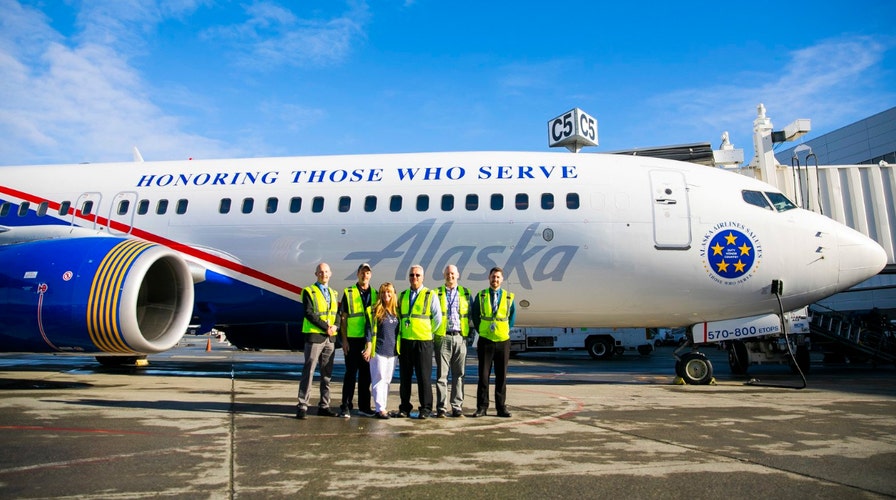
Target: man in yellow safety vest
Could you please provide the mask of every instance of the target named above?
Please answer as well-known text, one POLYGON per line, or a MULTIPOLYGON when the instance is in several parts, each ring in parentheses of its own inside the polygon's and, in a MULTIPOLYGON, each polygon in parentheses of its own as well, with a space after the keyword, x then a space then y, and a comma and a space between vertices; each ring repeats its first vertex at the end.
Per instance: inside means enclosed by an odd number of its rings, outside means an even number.
POLYGON ((327 285, 332 271, 327 263, 321 263, 316 268, 315 273, 317 280, 314 284, 304 288, 303 293, 304 318, 302 330, 305 334, 304 359, 301 380, 299 385, 296 418, 305 419, 310 398, 310 389, 315 368, 320 363, 320 396, 317 414, 323 416, 336 416, 329 406, 330 400, 330 381, 332 373, 335 350, 334 343, 335 336, 338 332, 337 319, 338 292, 327 285))
POLYGON ((511 413, 506 409, 506 380, 510 349, 509 333, 515 319, 515 311, 514 294, 500 288, 503 281, 503 268, 493 267, 488 274, 490 287, 479 292, 473 304, 471 315, 473 323, 479 333, 477 348, 479 377, 477 391, 477 407, 474 417, 484 416, 489 406, 489 379, 492 366, 494 366, 495 380, 494 398, 498 417, 510 417, 511 413))
POLYGON ((412 407, 410 401, 413 377, 416 376, 419 400, 420 404, 418 418, 424 420, 432 414, 432 373, 434 331, 438 329, 441 323, 441 311, 435 298, 435 294, 423 286, 424 273, 422 266, 414 265, 409 270, 409 289, 402 292, 399 298, 399 310, 400 344, 399 357, 400 379, 400 405, 396 417, 409 417, 412 407))

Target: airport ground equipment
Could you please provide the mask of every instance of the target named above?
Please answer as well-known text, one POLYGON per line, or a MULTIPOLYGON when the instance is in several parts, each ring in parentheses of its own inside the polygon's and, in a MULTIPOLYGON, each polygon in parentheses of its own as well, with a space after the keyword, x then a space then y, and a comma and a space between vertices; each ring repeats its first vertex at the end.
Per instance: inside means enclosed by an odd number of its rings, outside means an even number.
POLYGON ((690 341, 673 352, 676 359, 675 373, 689 384, 707 384, 712 380, 713 372, 712 364, 705 355, 699 352, 698 346, 712 344, 721 344, 728 352, 729 366, 733 374, 740 375, 746 374, 752 364, 787 364, 796 372, 806 373, 809 368, 809 357, 810 347, 808 312, 806 307, 782 314, 783 323, 777 314, 760 315, 732 320, 702 323, 692 327, 690 341), (691 351, 682 354, 687 348, 691 351))
POLYGON ((653 345, 646 328, 515 328, 511 330, 510 338, 511 342, 511 355, 525 352, 571 350, 586 350, 593 359, 608 359, 615 355, 621 355, 627 352, 636 352, 642 355, 650 354, 653 350, 653 345))
POLYGON ((810 329, 814 345, 824 351, 824 362, 840 362, 861 363, 869 361, 874 364, 896 363, 896 327, 887 316, 875 310, 862 315, 841 313, 815 304, 811 309, 810 329))

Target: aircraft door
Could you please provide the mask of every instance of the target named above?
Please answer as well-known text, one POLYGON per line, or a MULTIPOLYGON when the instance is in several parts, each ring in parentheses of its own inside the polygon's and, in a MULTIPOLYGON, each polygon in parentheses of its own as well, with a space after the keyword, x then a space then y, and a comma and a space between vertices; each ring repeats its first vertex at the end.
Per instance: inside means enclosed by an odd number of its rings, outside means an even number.
POLYGON ((650 170, 651 198, 653 206, 653 216, 655 248, 662 249, 684 250, 690 247, 691 239, 690 218, 686 182, 683 174, 677 171, 663 170, 650 170))
POLYGON ((80 226, 92 229, 95 229, 97 225, 97 218, 102 197, 101 193, 95 192, 89 192, 81 194, 75 203, 71 221, 72 226, 80 226), (84 222, 79 223, 79 219, 84 222))
POLYGON ((133 192, 119 192, 113 198, 109 210, 109 230, 110 234, 129 234, 132 230, 134 215, 136 211, 137 197, 137 193, 133 192))

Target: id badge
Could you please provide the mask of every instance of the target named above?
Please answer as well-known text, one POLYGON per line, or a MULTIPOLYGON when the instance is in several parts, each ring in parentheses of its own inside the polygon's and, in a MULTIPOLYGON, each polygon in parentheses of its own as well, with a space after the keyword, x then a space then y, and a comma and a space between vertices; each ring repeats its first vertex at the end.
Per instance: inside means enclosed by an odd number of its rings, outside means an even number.
POLYGON ((405 322, 405 327, 409 328, 410 326, 410 322, 411 321, 407 320, 405 322))
POLYGON ((493 322, 490 326, 490 330, 493 332, 496 331, 496 324, 494 323, 493 322))

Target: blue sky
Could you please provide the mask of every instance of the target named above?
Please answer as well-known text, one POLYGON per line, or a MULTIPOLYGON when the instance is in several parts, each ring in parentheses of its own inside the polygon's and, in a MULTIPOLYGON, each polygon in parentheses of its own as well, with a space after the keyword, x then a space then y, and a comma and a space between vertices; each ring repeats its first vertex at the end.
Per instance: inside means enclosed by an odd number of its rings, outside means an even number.
POLYGON ((889 0, 758 2, 578 2, 386 0, 365 1, 61 0, 0 0, 0 165, 131 160, 136 145, 146 160, 436 151, 497 150, 547 151, 547 120, 577 106, 598 119, 600 146, 587 152, 698 142, 719 145, 721 132, 728 130, 734 143, 752 157, 752 125, 758 103, 764 103, 777 130, 797 118, 812 118, 811 138, 896 105, 896 2, 889 0))

